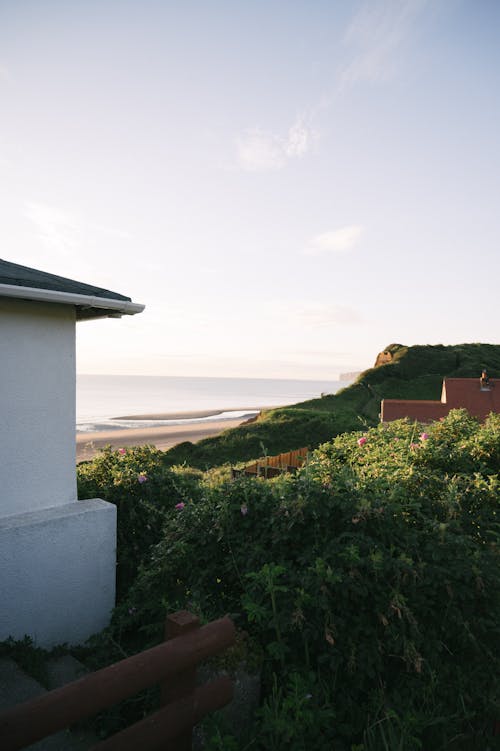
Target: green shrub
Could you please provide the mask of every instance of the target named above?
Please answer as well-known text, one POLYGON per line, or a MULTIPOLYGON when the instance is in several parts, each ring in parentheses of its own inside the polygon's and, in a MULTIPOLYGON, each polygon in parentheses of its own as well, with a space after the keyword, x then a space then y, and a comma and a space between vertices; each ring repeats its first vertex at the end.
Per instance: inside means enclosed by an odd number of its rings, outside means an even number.
POLYGON ((100 498, 117 505, 117 590, 118 600, 124 595, 135 578, 140 564, 147 559, 151 546, 161 540, 163 523, 166 513, 178 503, 188 501, 198 488, 198 474, 195 470, 171 469, 164 466, 162 452, 150 446, 114 450, 110 448, 103 450, 90 462, 80 464, 77 469, 78 495, 79 499, 100 498))
MULTIPOLYGON (((252 748, 278 750, 307 748, 308 737, 315 749, 363 750, 470 748, 499 715, 498 687, 500 628, 499 494, 500 418, 494 415, 482 426, 460 410, 426 430, 405 420, 337 437, 314 452, 308 465, 294 477, 288 475, 271 481, 243 478, 234 482, 206 480, 178 507, 165 501, 162 532, 155 531, 156 545, 140 558, 144 563, 124 602, 117 608, 108 635, 128 649, 161 639, 165 612, 187 607, 209 620, 230 612, 239 627, 246 629, 264 652, 264 699, 252 748), (312 738, 313 714, 317 727, 329 729, 312 738)), ((144 471, 139 461, 134 471, 144 471)))

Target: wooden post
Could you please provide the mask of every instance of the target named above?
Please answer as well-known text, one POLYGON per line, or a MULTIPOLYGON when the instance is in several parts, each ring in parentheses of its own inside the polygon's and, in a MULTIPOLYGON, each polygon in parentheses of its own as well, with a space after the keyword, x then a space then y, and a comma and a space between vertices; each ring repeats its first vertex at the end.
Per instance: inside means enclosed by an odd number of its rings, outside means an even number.
MULTIPOLYGON (((196 688, 196 666, 183 671, 169 679, 161 685, 161 707, 193 695, 196 688)), ((165 640, 169 640, 186 634, 200 627, 199 618, 186 611, 179 611, 166 617, 165 632, 165 640)), ((178 736, 172 747, 177 751, 192 751, 192 725, 189 730, 178 736)), ((193 708, 193 722, 194 720, 194 706, 193 708)))
MULTIPOLYGON (((176 634, 187 628, 182 638, 172 638, 153 647, 33 699, 0 712, 0 746, 3 751, 19 751, 52 734, 118 703, 153 685, 161 686, 168 681, 169 695, 175 696, 175 691, 179 689, 179 678, 188 673, 193 673, 200 662, 234 644, 235 628, 231 620, 225 617, 201 627, 188 612, 172 616, 172 631, 176 634), (189 622, 193 627, 190 631, 189 622)), ((225 705, 231 698, 230 683, 218 680, 198 691, 168 706, 151 718, 151 728, 156 741, 144 747, 144 751, 163 748, 157 724, 169 723, 169 717, 176 717, 174 725, 165 736, 165 740, 172 740, 169 750, 176 751, 175 735, 190 728, 208 712, 225 705), (202 698, 208 693, 209 701, 202 698)), ((123 750, 143 748, 137 741, 135 726, 131 726, 129 745, 123 744, 123 750)), ((108 748, 121 749, 121 734, 117 745, 108 748)))

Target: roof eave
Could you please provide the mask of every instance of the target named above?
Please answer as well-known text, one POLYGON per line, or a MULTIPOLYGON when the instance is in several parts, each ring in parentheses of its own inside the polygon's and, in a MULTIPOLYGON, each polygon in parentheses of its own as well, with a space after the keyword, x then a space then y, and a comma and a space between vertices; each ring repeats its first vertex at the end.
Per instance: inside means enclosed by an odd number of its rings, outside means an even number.
POLYGON ((15 285, 0 284, 0 297, 4 297, 34 301, 75 306, 78 310, 77 319, 82 320, 104 317, 119 317, 123 315, 134 315, 143 311, 146 305, 129 301, 50 290, 26 287, 15 285))

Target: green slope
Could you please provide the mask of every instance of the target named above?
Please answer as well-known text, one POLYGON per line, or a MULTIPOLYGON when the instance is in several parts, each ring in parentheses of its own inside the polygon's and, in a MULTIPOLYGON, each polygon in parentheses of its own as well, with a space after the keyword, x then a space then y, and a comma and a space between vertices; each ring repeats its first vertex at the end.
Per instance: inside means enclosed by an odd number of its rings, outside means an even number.
POLYGON ((381 398, 440 399, 443 376, 479 377, 482 369, 486 367, 491 377, 500 377, 500 345, 479 344, 441 345, 421 345, 408 347, 394 343, 384 350, 385 357, 391 361, 363 372, 355 383, 334 395, 264 412, 257 421, 242 425, 213 438, 204 439, 195 444, 184 442, 165 453, 166 464, 184 464, 204 469, 229 462, 234 463, 256 459, 266 454, 272 455, 306 446, 313 448, 343 432, 374 425, 378 422, 381 398))

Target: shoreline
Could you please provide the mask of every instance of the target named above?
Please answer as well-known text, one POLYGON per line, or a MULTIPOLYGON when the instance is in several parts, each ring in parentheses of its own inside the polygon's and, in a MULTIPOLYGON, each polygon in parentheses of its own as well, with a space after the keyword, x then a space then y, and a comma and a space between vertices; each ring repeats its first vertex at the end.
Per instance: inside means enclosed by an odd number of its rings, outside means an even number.
MULTIPOLYGON (((119 448, 146 445, 153 445, 160 450, 168 450, 179 443, 187 441, 194 443, 202 439, 218 435, 226 430, 237 427, 251 419, 248 414, 241 417, 201 422, 189 422, 183 424, 105 430, 92 432, 81 432, 76 434, 76 463, 90 460, 97 454, 99 450, 109 445, 115 450, 119 448)), ((140 415, 124 418, 114 418, 112 419, 145 420, 189 419, 194 420, 221 414, 227 410, 209 410, 193 412, 140 415)), ((261 412, 256 408, 252 408, 252 412, 261 412)), ((246 411, 233 409, 228 411, 246 411)))
POLYGON ((222 408, 202 410, 187 411, 160 413, 149 413, 129 415, 112 417, 111 420, 116 421, 126 420, 131 421, 147 420, 151 421, 182 420, 200 420, 209 417, 213 417, 230 412, 239 412, 258 413, 265 409, 273 409, 276 407, 240 407, 222 408))

